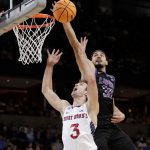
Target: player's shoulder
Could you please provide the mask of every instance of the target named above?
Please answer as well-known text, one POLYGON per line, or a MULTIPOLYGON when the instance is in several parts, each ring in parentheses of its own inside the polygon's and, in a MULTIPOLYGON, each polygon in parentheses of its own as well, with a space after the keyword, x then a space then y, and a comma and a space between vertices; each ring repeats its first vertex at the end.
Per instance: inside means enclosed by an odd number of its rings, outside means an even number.
POLYGON ((64 114, 68 108, 68 107, 72 106, 71 105, 67 100, 61 99, 62 105, 62 110, 61 114, 63 118, 64 114))

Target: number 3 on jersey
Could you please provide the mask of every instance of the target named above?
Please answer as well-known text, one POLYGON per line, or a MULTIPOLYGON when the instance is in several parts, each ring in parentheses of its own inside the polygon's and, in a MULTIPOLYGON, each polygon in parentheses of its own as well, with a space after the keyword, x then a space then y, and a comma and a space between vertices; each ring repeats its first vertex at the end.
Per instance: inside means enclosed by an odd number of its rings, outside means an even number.
POLYGON ((77 122, 77 124, 73 124, 69 127, 73 129, 72 131, 73 133, 69 136, 73 139, 76 139, 80 134, 79 127, 78 129, 79 125, 77 122))

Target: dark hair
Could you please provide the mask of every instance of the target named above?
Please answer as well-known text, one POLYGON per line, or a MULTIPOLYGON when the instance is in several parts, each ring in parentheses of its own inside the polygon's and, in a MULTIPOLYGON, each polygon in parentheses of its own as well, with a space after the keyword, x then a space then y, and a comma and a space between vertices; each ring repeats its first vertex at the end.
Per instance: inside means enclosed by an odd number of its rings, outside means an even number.
POLYGON ((95 50, 92 54, 91 57, 92 59, 93 54, 98 51, 98 52, 102 52, 105 56, 107 61, 110 63, 112 62, 112 59, 109 58, 103 50, 99 49, 95 50))
POLYGON ((80 78, 79 83, 82 82, 86 83, 87 85, 87 81, 83 79, 81 79, 80 78))

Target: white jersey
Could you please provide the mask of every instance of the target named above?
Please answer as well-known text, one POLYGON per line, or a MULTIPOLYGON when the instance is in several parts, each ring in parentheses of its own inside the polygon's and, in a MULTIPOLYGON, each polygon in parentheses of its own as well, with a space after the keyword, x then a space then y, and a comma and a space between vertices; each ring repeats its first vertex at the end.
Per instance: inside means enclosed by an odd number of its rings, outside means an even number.
POLYGON ((83 105, 75 107, 71 106, 68 106, 65 110, 63 118, 63 125, 62 138, 64 146, 64 150, 97 150, 97 147, 94 141, 93 136, 93 135, 95 131, 95 127, 88 114, 86 104, 83 104, 83 105))

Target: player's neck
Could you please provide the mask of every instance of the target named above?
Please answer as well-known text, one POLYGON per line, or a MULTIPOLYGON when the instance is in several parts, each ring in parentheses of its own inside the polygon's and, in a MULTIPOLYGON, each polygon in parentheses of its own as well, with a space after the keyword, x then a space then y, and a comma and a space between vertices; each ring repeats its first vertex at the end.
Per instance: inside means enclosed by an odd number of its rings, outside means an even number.
POLYGON ((85 98, 83 97, 77 97, 73 99, 73 107, 80 106, 85 103, 85 98))
POLYGON ((106 72, 106 67, 101 67, 103 68, 98 68, 96 69, 100 72, 106 72))

